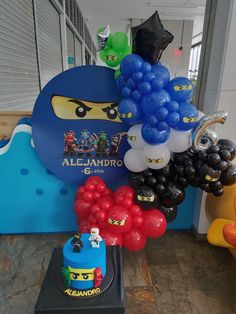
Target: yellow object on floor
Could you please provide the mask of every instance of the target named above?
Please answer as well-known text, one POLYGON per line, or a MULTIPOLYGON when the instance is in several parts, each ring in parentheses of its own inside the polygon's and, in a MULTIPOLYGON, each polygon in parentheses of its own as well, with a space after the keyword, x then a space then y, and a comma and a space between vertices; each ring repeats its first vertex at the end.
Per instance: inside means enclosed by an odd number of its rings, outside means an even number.
POLYGON ((213 245, 228 248, 234 248, 236 247, 232 245, 225 240, 223 233, 223 229, 225 225, 235 223, 235 221, 226 219, 215 219, 211 224, 208 230, 207 237, 209 243, 213 245))

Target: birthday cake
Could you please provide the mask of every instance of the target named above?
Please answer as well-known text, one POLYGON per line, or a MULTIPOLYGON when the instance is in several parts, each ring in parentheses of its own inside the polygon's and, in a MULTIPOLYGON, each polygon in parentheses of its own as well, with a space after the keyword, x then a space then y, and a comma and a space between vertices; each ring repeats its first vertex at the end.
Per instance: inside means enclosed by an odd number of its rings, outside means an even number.
POLYGON ((62 272, 64 279, 65 286, 67 287, 64 292, 71 296, 91 296, 99 294, 101 291, 101 285, 106 273, 106 245, 104 240, 100 237, 98 228, 91 228, 91 234, 81 234, 77 233, 64 244, 63 251, 63 263, 62 272))

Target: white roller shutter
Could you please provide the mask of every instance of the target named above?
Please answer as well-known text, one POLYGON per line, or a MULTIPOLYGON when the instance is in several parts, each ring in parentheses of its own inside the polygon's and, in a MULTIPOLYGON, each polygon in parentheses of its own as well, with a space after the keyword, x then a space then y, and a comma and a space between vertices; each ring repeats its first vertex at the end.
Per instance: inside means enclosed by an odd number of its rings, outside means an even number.
POLYGON ((67 45, 67 54, 68 64, 68 68, 71 68, 75 66, 75 46, 74 35, 69 26, 66 27, 67 45))
POLYGON ((1 0, 0 3, 0 110, 28 110, 32 108, 39 91, 39 85, 37 59, 36 55, 35 34, 32 0, 1 0))
POLYGON ((78 37, 75 37, 75 58, 76 66, 81 66, 82 64, 82 46, 81 42, 76 38, 78 37))
POLYGON ((35 0, 36 6, 36 19, 37 33, 38 47, 39 57, 40 75, 41 87, 43 88, 47 82, 57 74, 62 71, 62 50, 61 41, 60 22, 59 13, 49 0, 35 0))

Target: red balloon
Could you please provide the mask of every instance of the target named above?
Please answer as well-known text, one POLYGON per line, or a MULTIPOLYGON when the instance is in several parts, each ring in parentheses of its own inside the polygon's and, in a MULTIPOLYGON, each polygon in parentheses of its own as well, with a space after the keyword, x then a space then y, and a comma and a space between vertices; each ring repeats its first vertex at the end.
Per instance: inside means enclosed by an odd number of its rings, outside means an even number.
POLYGON ((78 217, 84 219, 82 218, 87 218, 90 214, 90 208, 91 204, 84 201, 85 200, 79 199, 75 201, 74 207, 75 213, 78 217))
POLYGON ((91 226, 88 220, 82 220, 79 224, 79 232, 82 233, 90 233, 91 227, 91 226))
POLYGON ((95 191, 96 187, 96 185, 94 185, 94 184, 90 182, 86 182, 86 185, 85 183, 84 187, 86 190, 87 191, 93 191, 91 192, 95 191))
POLYGON ((109 209, 107 213, 107 226, 109 230, 115 233, 124 233, 128 231, 131 228, 132 224, 132 217, 128 210, 123 207, 118 205, 115 205, 109 209))
POLYGON ((95 215, 97 221, 100 222, 105 222, 106 218, 106 212, 104 210, 100 210, 96 212, 95 215))
POLYGON ((146 241, 147 240, 145 235, 143 234, 139 228, 132 228, 132 229, 123 235, 123 246, 129 250, 130 251, 137 251, 142 249, 145 247, 146 241))
POLYGON ((150 209, 152 210, 144 211, 143 212, 143 218, 144 222, 142 226, 141 227, 142 232, 147 236, 151 238, 157 238, 161 236, 165 233, 167 226, 167 222, 165 217, 159 210, 155 209, 150 209))
POLYGON ((115 192, 115 196, 118 195, 120 195, 124 197, 124 198, 128 198, 133 200, 134 196, 134 194, 135 194, 133 189, 131 187, 127 186, 120 186, 115 192))
POLYGON ((140 206, 136 205, 134 205, 130 208, 130 212, 132 216, 137 217, 135 216, 140 216, 142 215, 142 211, 140 206))
POLYGON ((101 184, 105 184, 104 183, 103 179, 98 176, 93 176, 89 177, 86 181, 86 183, 91 183, 96 186, 101 184))
POLYGON ((82 195, 83 200, 86 202, 92 203, 91 202, 93 201, 94 197, 94 196, 93 192, 89 191, 85 191, 82 195))
POLYGON ((101 237, 104 239, 105 239, 106 245, 109 246, 120 245, 118 246, 122 247, 122 241, 123 243, 122 237, 121 235, 116 233, 112 233, 112 232, 106 229, 102 229, 100 232, 101 237))
POLYGON ((121 205, 128 209, 129 208, 133 205, 133 200, 129 198, 126 197, 122 202, 121 205))
POLYGON ((92 215, 91 214, 88 218, 89 223, 96 223, 96 218, 92 215))
POLYGON ((124 196, 118 194, 116 195, 115 193, 114 197, 115 201, 116 204, 121 205, 124 199, 124 196))
POLYGON ((133 220, 133 225, 136 227, 140 227, 143 223, 144 222, 142 217, 140 216, 136 217, 134 217, 133 220))
POLYGON ((103 183, 102 183, 98 185, 97 184, 96 189, 97 191, 102 193, 106 191, 106 185, 103 183))
POLYGON ((105 196, 103 197, 97 201, 97 203, 101 209, 106 210, 108 210, 114 203, 113 199, 111 197, 105 196))
POLYGON ((90 209, 92 214, 94 214, 101 209, 99 205, 96 203, 92 205, 91 205, 90 209))
POLYGON ((94 200, 97 200, 101 198, 101 196, 102 196, 100 192, 94 191, 94 200))

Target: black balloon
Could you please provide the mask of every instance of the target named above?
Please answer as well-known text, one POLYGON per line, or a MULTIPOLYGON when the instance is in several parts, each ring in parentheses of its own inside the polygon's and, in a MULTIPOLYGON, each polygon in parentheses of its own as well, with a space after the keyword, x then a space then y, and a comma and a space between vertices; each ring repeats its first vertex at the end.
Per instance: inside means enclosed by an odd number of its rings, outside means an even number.
POLYGON ((178 188, 174 183, 169 183, 167 186, 167 188, 166 192, 162 195, 160 197, 160 201, 161 205, 168 207, 170 207, 178 205, 183 202, 183 201, 185 197, 185 193, 184 189, 178 186, 178 188))
POLYGON ((230 152, 231 156, 230 160, 233 160, 235 158, 236 154, 236 145, 231 141, 227 139, 220 139, 218 142, 218 144, 221 150, 228 150, 230 152))
POLYGON ((225 149, 223 151, 222 149, 219 153, 222 159, 226 161, 231 159, 231 155, 229 151, 225 149))
POLYGON ((165 185, 161 183, 157 183, 157 184, 154 189, 157 194, 158 195, 162 195, 166 190, 166 189, 165 185))
POLYGON ((163 213, 168 223, 172 221, 176 218, 177 214, 178 211, 176 206, 168 207, 166 207, 162 205, 157 208, 163 213))
POLYGON ((204 165, 199 171, 199 179, 203 181, 204 182, 209 183, 213 182, 218 181, 221 175, 221 171, 217 170, 215 170, 212 168, 208 166, 204 165))
POLYGON ((144 209, 146 209, 155 208, 157 204, 157 196, 155 192, 154 192, 152 188, 145 186, 140 187, 136 188, 135 195, 135 203, 139 205, 144 209))
POLYGON ((137 173, 129 172, 128 179, 128 181, 129 185, 135 189, 136 187, 141 186, 145 184, 145 178, 143 172, 137 173))
POLYGON ((221 158, 219 154, 215 153, 210 153, 207 157, 207 161, 210 166, 211 164, 211 166, 219 164, 221 162, 221 158))
POLYGON ((174 37, 169 31, 165 30, 161 22, 157 10, 150 18, 140 25, 131 28, 133 44, 133 53, 140 55, 144 60, 152 64, 156 64, 160 58, 162 53, 171 41, 172 41, 174 37))
POLYGON ((226 161, 222 160, 221 162, 213 166, 215 167, 212 167, 216 170, 220 170, 223 171, 227 169, 228 167, 228 163, 226 161))
POLYGON ((147 179, 147 185, 150 186, 154 186, 157 182, 157 181, 156 177, 152 175, 153 176, 149 176, 147 179))
POLYGON ((236 165, 232 164, 231 167, 230 167, 225 171, 223 171, 221 177, 220 176, 220 181, 221 181, 223 185, 231 185, 235 183, 236 183, 236 165))
POLYGON ((176 184, 177 184, 183 187, 184 188, 188 186, 188 182, 186 178, 179 176, 178 176, 176 180, 176 184))
POLYGON ((210 145, 207 150, 208 153, 210 154, 215 153, 219 153, 220 149, 217 145, 213 144, 214 145, 210 145))

